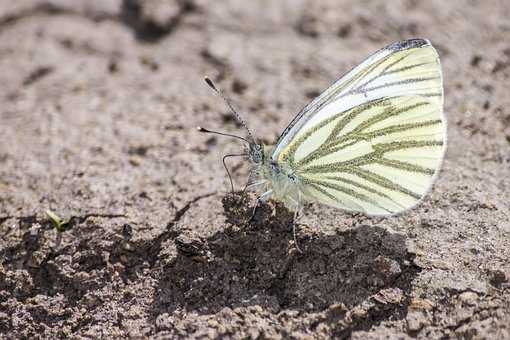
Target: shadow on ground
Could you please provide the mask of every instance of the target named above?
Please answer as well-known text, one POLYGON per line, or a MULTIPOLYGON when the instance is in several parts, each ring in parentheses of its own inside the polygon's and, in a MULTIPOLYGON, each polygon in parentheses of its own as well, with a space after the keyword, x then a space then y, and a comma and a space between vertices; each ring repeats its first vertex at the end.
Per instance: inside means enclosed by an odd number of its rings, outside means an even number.
MULTIPOLYGON (((155 322, 159 315, 182 311, 211 315, 227 308, 258 306, 275 315, 282 311, 296 311, 305 313, 326 312, 315 324, 325 322, 332 325, 334 334, 347 336, 354 330, 367 329, 387 319, 401 319, 406 316, 411 283, 420 270, 413 263, 413 255, 407 251, 405 236, 376 226, 361 225, 350 230, 327 235, 299 224, 297 238, 302 252, 297 251, 293 241, 292 226, 293 214, 280 205, 265 205, 258 209, 251 224, 245 225, 246 218, 252 214, 248 197, 228 196, 223 199, 224 212, 228 227, 205 239, 194 237, 186 231, 179 231, 176 224, 194 202, 212 194, 207 194, 196 198, 184 206, 168 224, 165 231, 159 237, 130 242, 130 226, 126 224, 107 235, 95 233, 96 223, 93 219, 87 220, 87 215, 78 221, 79 227, 69 229, 72 237, 54 249, 52 245, 52 227, 45 221, 30 217, 19 219, 20 228, 26 230, 18 243, 2 251, 6 273, 1 274, 0 288, 9 291, 23 301, 40 295, 53 296, 64 295, 69 304, 79 303, 88 294, 93 294, 106 284, 121 279, 127 287, 138 282, 144 270, 150 270, 157 283, 149 313, 155 322), (172 239, 178 252, 170 251, 172 239)), ((40 322, 51 324, 54 320, 49 317, 40 322)), ((102 218, 118 218, 110 215, 96 215, 102 218)))
MULTIPOLYGON (((251 213, 245 198, 227 197, 223 201, 227 221, 231 227, 206 239, 197 239, 181 233, 175 240, 179 255, 163 267, 154 301, 154 314, 167 313, 182 309, 203 314, 215 313, 226 307, 232 308, 257 305, 274 312, 287 309, 309 312, 321 311, 334 304, 342 304, 349 308, 356 306, 375 294, 387 288, 395 288, 405 293, 409 292, 411 282, 420 270, 413 265, 413 255, 407 252, 404 235, 390 232, 383 228, 363 225, 351 230, 330 235, 315 233, 304 226, 299 227, 298 240, 302 253, 298 252, 293 245, 292 226, 292 213, 278 205, 272 209, 268 204, 259 209, 251 225, 239 228, 251 213)), ((406 311, 406 301, 389 314, 402 314, 406 311)))

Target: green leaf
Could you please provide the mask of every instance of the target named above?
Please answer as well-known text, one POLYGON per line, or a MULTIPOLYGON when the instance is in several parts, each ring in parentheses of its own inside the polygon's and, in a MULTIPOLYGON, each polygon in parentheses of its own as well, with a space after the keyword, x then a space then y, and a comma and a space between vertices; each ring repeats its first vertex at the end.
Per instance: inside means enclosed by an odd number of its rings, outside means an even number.
POLYGON ((61 218, 52 211, 50 210, 46 210, 45 212, 46 214, 50 219, 52 223, 54 228, 59 232, 63 232, 65 231, 65 227, 68 223, 68 221, 64 222, 61 218))

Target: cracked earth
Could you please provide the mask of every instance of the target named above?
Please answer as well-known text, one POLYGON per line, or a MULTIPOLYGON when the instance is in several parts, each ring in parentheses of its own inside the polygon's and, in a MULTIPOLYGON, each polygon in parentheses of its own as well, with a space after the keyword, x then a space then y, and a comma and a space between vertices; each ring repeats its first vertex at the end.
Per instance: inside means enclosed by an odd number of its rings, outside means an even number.
MULTIPOLYGON (((483 339, 510 338, 510 99, 507 88, 510 80, 510 7, 507 1, 375 1, 361 5, 347 1, 320 1, 94 0, 0 0, 0 309, 0 337, 5 338, 289 338, 466 338, 483 339), (419 207, 402 215, 384 219, 349 214, 314 204, 307 206, 296 230, 301 253, 296 250, 292 232, 292 214, 275 201, 261 207, 247 226, 254 195, 228 195, 230 186, 221 163, 222 154, 240 152, 241 146, 236 141, 197 134, 195 125, 239 134, 240 129, 218 97, 202 82, 206 74, 231 96, 250 127, 267 145, 272 143, 297 111, 340 75, 386 44, 409 37, 428 37, 440 52, 445 82, 445 109, 448 120, 448 151, 441 174, 430 195, 419 207), (58 232, 44 211, 50 209, 66 222, 64 232, 58 232)), ((250 170, 240 160, 230 162, 236 188, 241 188, 250 170)))

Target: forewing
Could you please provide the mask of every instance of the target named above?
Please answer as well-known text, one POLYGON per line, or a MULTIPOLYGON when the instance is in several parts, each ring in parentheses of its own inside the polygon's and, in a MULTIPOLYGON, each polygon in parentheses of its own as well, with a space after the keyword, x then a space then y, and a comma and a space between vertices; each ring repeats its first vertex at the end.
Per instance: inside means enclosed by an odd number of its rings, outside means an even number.
POLYGON ((333 84, 298 113, 280 136, 273 152, 272 159, 275 160, 284 155, 284 150, 296 136, 304 131, 304 125, 312 125, 332 115, 354 107, 370 100, 384 97, 414 94, 433 97, 437 102, 442 104, 442 82, 438 56, 435 50, 427 40, 421 39, 411 39, 391 44, 376 52, 333 84))
POLYGON ((347 210, 364 212, 373 215, 389 215, 411 208, 427 193, 439 168, 445 149, 445 122, 442 111, 443 97, 441 70, 437 53, 427 40, 415 39, 390 45, 376 53, 329 88, 301 112, 280 139, 272 156, 273 160, 289 164, 302 180, 303 190, 308 199, 312 199, 347 210))

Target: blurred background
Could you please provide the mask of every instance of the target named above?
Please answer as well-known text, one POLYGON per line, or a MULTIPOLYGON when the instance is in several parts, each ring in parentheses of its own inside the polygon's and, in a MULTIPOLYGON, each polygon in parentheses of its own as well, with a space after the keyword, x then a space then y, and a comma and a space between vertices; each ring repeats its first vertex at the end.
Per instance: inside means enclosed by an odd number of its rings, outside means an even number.
MULTIPOLYGON (((0 332, 14 336, 57 335, 120 336, 161 336, 224 335, 218 325, 230 317, 216 313, 224 307, 231 308, 246 297, 242 290, 264 297, 252 304, 264 310, 252 312, 254 333, 246 323, 229 331, 251 337, 295 334, 297 338, 315 331, 322 336, 343 335, 376 336, 405 334, 429 337, 463 335, 474 329, 483 337, 508 334, 509 304, 508 273, 509 246, 508 235, 510 136, 510 3, 504 0, 421 1, 411 0, 381 1, 280 0, 237 1, 179 0, 0 0, 0 248, 3 254, 0 332), (202 81, 206 74, 230 97, 257 137, 271 145, 298 111, 336 79, 370 54, 392 42, 414 37, 428 38, 439 52, 443 67, 449 143, 444 169, 429 199, 408 215, 382 221, 313 206, 305 220, 314 231, 303 231, 307 237, 320 230, 347 230, 360 223, 390 227, 419 240, 421 275, 415 273, 404 282, 382 285, 406 292, 390 313, 377 311, 372 315, 378 322, 323 327, 296 326, 280 315, 289 306, 301 313, 301 325, 330 317, 332 303, 344 303, 339 316, 380 291, 368 285, 359 300, 350 301, 353 291, 338 292, 306 285, 305 292, 322 294, 321 301, 308 309, 309 298, 297 299, 299 270, 273 292, 270 276, 258 285, 242 280, 214 296, 222 297, 204 311, 185 298, 194 287, 195 273, 205 270, 205 281, 221 287, 239 267, 223 267, 226 277, 219 279, 211 267, 197 269, 195 262, 180 263, 186 275, 175 268, 177 230, 188 230, 204 239, 227 228, 221 201, 229 189, 220 155, 241 150, 239 142, 198 134, 196 125, 237 134, 243 133, 221 100, 202 81), (461 321, 445 321, 459 300, 459 293, 475 292, 463 306, 470 305, 466 333, 456 333, 461 321), (57 237, 43 213, 50 208, 73 225, 53 247, 57 237), (477 314, 489 307, 476 303, 494 287, 501 289, 493 295, 498 316, 477 314), (407 320, 411 299, 421 295, 434 306, 407 320), (173 270, 180 283, 159 275, 165 270, 173 270), (264 317, 275 324, 260 326, 264 317), (200 317, 176 313, 199 313, 200 317)), ((251 244, 266 244, 268 249, 247 256, 286 257, 256 237, 251 244)), ((244 184, 247 168, 232 161, 237 186, 244 184)), ((292 235, 286 229, 277 238, 286 245, 292 235)), ((231 251, 243 261, 243 247, 231 251)), ((374 259, 363 263, 368 273, 374 259)), ((308 256, 309 262, 329 255, 308 256)), ((312 279, 319 274, 313 271, 304 273, 312 279)), ((278 263, 264 269, 277 272, 278 263)), ((331 280, 343 274, 329 271, 331 280)), ((399 256, 412 256, 406 247, 399 256)))
MULTIPOLYGON (((507 80, 510 58, 508 8, 503 1, 476 2, 469 1, 446 5, 441 2, 396 1, 391 3, 372 1, 255 1, 249 4, 236 1, 166 0, 140 1, 33 1, 2 2, 0 25, 2 115, 1 120, 2 189, 13 202, 0 205, 6 211, 19 208, 34 212, 41 202, 52 205, 60 194, 84 198, 60 202, 73 211, 107 207, 124 210, 126 201, 142 187, 155 191, 154 181, 162 187, 157 199, 167 198, 175 190, 204 189, 226 189, 225 177, 219 161, 222 153, 239 150, 235 142, 197 135, 195 125, 237 133, 241 131, 220 100, 202 81, 207 74, 232 98, 256 135, 267 143, 272 143, 298 110, 345 72, 378 49, 394 41, 414 37, 426 37, 439 51, 444 68, 446 93, 446 109, 450 126, 462 126, 449 131, 453 146, 448 153, 461 151, 454 145, 487 143, 486 139, 475 141, 481 134, 503 129, 509 113, 502 112, 507 105, 504 86, 495 86, 495 82, 507 80), (456 136, 467 130, 476 134, 463 140, 456 136)), ((498 143, 508 143, 502 137, 498 143)))

